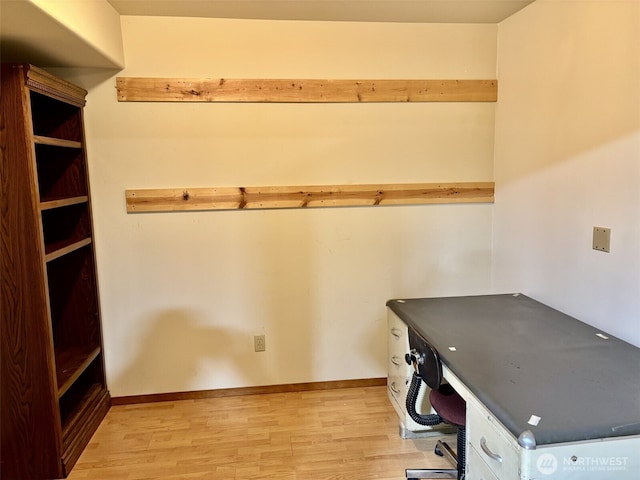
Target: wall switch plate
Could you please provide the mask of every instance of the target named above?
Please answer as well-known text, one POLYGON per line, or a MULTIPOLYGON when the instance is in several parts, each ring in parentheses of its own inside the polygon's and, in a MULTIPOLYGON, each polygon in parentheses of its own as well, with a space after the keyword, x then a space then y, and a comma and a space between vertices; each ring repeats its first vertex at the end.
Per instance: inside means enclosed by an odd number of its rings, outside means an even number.
POLYGON ((610 252, 610 239, 611 229, 604 227, 599 227, 593 226, 593 244, 592 248, 599 251, 610 252))
POLYGON ((254 351, 257 352, 264 352, 266 349, 266 344, 265 335, 256 335, 258 336, 254 336, 254 351))

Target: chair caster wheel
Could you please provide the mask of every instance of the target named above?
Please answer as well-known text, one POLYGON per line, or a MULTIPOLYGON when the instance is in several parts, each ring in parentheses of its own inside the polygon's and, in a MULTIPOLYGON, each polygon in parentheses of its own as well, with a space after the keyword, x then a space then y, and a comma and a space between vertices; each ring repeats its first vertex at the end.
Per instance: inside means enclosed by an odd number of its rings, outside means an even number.
POLYGON ((444 457, 444 453, 442 452, 438 446, 437 445, 434 449, 434 453, 439 456, 442 457, 444 457))

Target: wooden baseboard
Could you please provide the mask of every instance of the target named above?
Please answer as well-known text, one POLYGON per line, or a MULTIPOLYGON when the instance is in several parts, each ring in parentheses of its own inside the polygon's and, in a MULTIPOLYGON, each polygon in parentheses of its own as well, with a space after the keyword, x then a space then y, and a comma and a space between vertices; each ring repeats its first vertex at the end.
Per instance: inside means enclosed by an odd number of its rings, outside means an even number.
POLYGON ((384 378, 346 380, 276 385, 234 388, 198 391, 164 393, 154 394, 138 395, 119 397, 112 397, 111 402, 112 405, 125 405, 168 401, 187 400, 210 398, 218 398, 235 396, 295 392, 350 388, 358 388, 374 386, 385 386, 388 379, 384 378))

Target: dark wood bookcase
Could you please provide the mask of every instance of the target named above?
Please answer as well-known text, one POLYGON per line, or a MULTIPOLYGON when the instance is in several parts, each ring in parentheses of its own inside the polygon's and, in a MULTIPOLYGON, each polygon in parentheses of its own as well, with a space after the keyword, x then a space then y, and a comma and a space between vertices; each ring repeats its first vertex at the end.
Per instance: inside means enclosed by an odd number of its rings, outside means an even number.
POLYGON ((66 477, 109 409, 110 399, 105 380, 102 336, 83 122, 86 91, 30 64, 2 64, 0 97, 1 185, 0 296, 1 416, 0 479, 49 479, 66 477))

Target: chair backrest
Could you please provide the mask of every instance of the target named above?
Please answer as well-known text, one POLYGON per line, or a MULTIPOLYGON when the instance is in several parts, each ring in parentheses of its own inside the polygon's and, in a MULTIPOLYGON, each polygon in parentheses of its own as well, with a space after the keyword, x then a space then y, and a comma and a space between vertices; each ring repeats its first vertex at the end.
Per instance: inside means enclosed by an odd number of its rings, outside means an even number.
POLYGON ((442 364, 437 350, 426 340, 411 328, 409 328, 409 344, 411 349, 416 351, 421 355, 422 363, 418 363, 418 373, 422 379, 431 389, 436 390, 441 386, 443 378, 442 375, 442 364))

